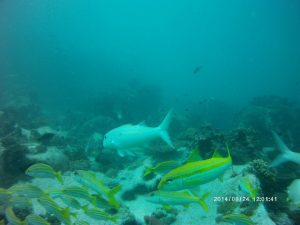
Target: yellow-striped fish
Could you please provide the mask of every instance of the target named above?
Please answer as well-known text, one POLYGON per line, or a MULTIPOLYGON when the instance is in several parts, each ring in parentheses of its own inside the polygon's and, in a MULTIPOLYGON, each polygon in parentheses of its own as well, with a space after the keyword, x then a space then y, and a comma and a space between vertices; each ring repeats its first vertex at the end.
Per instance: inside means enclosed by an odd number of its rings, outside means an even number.
POLYGON ((76 199, 66 195, 61 195, 60 198, 66 205, 70 207, 78 210, 82 208, 80 203, 76 199))
POLYGON ((21 221, 15 214, 12 208, 13 207, 7 207, 5 210, 5 216, 7 220, 10 223, 8 224, 15 225, 25 225, 24 221, 21 221))
POLYGON ((148 176, 150 174, 154 172, 154 173, 161 174, 166 173, 172 170, 173 169, 178 168, 176 167, 181 166, 179 165, 181 164, 176 161, 166 161, 158 164, 153 167, 146 167, 146 169, 144 173, 144 176, 148 176))
POLYGON ((44 195, 43 191, 38 187, 30 184, 17 184, 12 186, 7 190, 14 196, 25 196, 31 198, 38 198, 44 195))
POLYGON ((76 180, 84 186, 91 189, 97 193, 103 196, 109 203, 112 207, 117 208, 119 207, 119 204, 115 198, 115 194, 121 190, 121 186, 119 185, 113 188, 111 188, 107 187, 105 183, 98 178, 97 178, 95 173, 90 171, 88 171, 78 170, 77 173, 76 180))
POLYGON ((88 208, 88 206, 83 206, 83 209, 86 215, 96 220, 109 220, 113 222, 113 223, 117 223, 117 216, 114 216, 109 214, 102 210, 98 208, 88 208))
POLYGON ((165 205, 180 205, 187 206, 192 203, 197 203, 206 211, 208 211, 208 208, 204 200, 208 197, 209 193, 204 194, 201 198, 195 195, 188 190, 178 191, 159 191, 161 190, 150 193, 147 197, 146 200, 150 202, 165 205))
POLYGON ((38 197, 38 201, 50 214, 54 214, 56 218, 66 225, 72 225, 71 220, 69 208, 61 208, 53 199, 46 195, 39 198, 38 197))
POLYGON ((194 148, 193 148, 191 152, 186 161, 187 162, 193 162, 203 160, 203 159, 200 154, 199 146, 198 146, 194 148))
POLYGON ((9 199, 9 205, 13 207, 14 208, 24 209, 25 208, 32 208, 32 203, 30 198, 21 196, 14 196, 9 199))
POLYGON ((72 196, 65 194, 60 190, 49 190, 48 192, 49 196, 55 199, 58 198, 62 200, 66 205, 72 208, 79 209, 81 209, 81 205, 77 199, 72 197, 72 196))
POLYGON ((108 201, 100 195, 98 194, 94 195, 92 195, 92 199, 91 203, 96 207, 101 208, 109 208, 111 207, 108 201))
POLYGON ((64 188, 62 191, 63 194, 67 195, 72 197, 79 198, 89 201, 91 201, 92 197, 91 195, 86 188, 77 186, 71 186, 64 188))
POLYGON ((4 220, 0 220, 0 225, 5 225, 5 224, 4 220))
POLYGON ((40 163, 36 163, 28 168, 25 172, 25 174, 33 177, 40 178, 55 178, 61 183, 63 183, 63 179, 60 171, 56 172, 52 167, 46 164, 40 163))
POLYGON ((251 218, 243 214, 226 214, 228 215, 224 215, 222 218, 223 221, 226 222, 239 225, 255 225, 255 223, 250 219, 251 218))
POLYGON ((77 222, 76 220, 75 225, 91 225, 87 222, 82 220, 78 221, 77 222))
POLYGON ((162 177, 161 181, 158 185, 158 189, 163 190, 175 191, 180 190, 194 188, 198 186, 209 182, 217 178, 222 176, 228 168, 232 165, 232 161, 229 150, 228 145, 227 147, 228 157, 221 157, 216 150, 212 158, 205 160, 194 162, 187 163, 171 171, 162 177))
POLYGON ((25 220, 26 221, 26 225, 52 225, 49 222, 40 216, 38 215, 31 214, 27 216, 25 220))
POLYGON ((240 188, 243 192, 248 194, 252 199, 256 197, 260 189, 255 187, 253 184, 253 183, 250 179, 249 175, 248 175, 244 177, 243 177, 240 182, 239 186, 240 188))
POLYGON ((11 192, 8 191, 8 190, 1 188, 0 189, 0 204, 6 203, 11 196, 11 192))

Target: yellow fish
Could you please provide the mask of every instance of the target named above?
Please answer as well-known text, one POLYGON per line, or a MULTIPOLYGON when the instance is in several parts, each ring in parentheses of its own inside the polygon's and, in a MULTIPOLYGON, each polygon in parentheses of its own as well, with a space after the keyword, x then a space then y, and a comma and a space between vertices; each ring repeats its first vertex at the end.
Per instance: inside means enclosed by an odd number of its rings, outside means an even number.
POLYGON ((212 158, 205 160, 187 163, 171 171, 164 176, 162 178, 158 185, 158 189, 163 190, 174 191, 194 188, 198 186, 209 182, 217 178, 222 176, 225 172, 232 164, 232 160, 230 154, 228 146, 227 147, 228 156, 224 157, 220 156, 217 151, 215 151, 212 158))

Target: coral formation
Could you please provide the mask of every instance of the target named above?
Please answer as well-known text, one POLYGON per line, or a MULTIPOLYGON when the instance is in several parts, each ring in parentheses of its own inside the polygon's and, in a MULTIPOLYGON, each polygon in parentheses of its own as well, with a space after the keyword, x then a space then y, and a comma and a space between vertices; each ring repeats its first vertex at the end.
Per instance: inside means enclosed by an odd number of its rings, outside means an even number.
POLYGON ((249 171, 253 173, 257 176, 260 181, 262 190, 264 196, 273 196, 273 195, 277 190, 277 184, 276 186, 277 178, 277 172, 273 169, 269 168, 268 163, 265 161, 261 159, 257 159, 250 162, 250 164, 249 171))

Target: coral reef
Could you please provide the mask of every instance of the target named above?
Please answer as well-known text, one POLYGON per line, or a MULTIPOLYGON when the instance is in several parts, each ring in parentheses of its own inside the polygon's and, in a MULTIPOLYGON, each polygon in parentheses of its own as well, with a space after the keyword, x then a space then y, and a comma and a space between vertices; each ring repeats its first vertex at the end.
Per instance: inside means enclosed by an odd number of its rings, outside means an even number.
POLYGON ((231 153, 232 158, 235 164, 244 164, 250 161, 258 158, 262 158, 262 153, 261 148, 262 150, 261 142, 262 144, 261 138, 255 130, 251 128, 238 128, 231 131, 226 135, 226 139, 228 144, 232 150, 231 153), (242 155, 243 157, 240 156, 242 155))
MULTIPOLYGON (((277 196, 278 202, 255 203, 251 202, 226 202, 214 203, 209 206, 211 211, 208 217, 214 218, 219 214, 226 214, 238 211, 249 216, 258 217, 262 215, 267 218, 267 214, 263 210, 267 209, 274 220, 279 224, 290 224, 290 220, 299 221, 299 215, 290 209, 286 197, 285 189, 288 184, 299 175, 294 165, 287 165, 283 168, 273 169, 268 168, 269 157, 275 157, 274 142, 270 134, 271 129, 282 131, 287 143, 295 149, 300 146, 300 141, 296 136, 300 131, 300 126, 298 122, 300 115, 300 108, 286 99, 273 96, 266 96, 254 99, 239 115, 236 122, 236 127, 229 130, 223 131, 201 121, 195 121, 190 117, 180 114, 174 116, 174 121, 171 125, 171 136, 176 148, 172 149, 158 141, 153 143, 142 153, 133 157, 120 158, 114 150, 102 149, 103 134, 115 127, 128 122, 140 122, 146 115, 150 115, 148 121, 156 123, 161 117, 160 113, 152 113, 160 107, 159 93, 155 96, 150 96, 156 87, 148 87, 138 86, 132 90, 127 87, 121 88, 125 94, 121 96, 119 91, 110 93, 106 91, 98 96, 94 103, 92 112, 81 112, 69 111, 65 114, 56 118, 45 119, 38 106, 33 104, 32 100, 24 98, 16 105, 8 104, 0 110, 0 177, 0 186, 7 187, 18 181, 27 180, 22 174, 28 166, 36 162, 42 162, 52 165, 56 170, 65 171, 64 177, 68 184, 74 184, 72 177, 74 170, 96 171, 109 187, 122 184, 122 191, 117 195, 123 199, 119 210, 109 211, 109 214, 120 216, 120 225, 141 225, 143 221, 147 224, 167 225, 172 224, 194 224, 186 221, 209 221, 196 203, 188 208, 178 207, 168 210, 146 202, 145 195, 156 189, 161 175, 143 177, 145 165, 152 165, 169 160, 175 160, 182 164, 193 149, 198 149, 201 156, 205 159, 210 158, 215 149, 221 150, 221 154, 225 155, 225 142, 230 148, 235 172, 228 171, 223 182, 217 181, 201 186, 204 190, 210 190, 215 194, 236 196, 238 192, 238 181, 242 173, 252 173, 259 179, 263 196, 277 196), (144 104, 145 99, 150 101, 145 108, 139 107, 144 104), (249 167, 245 170, 240 170, 239 167, 249 167)), ((53 224, 59 224, 60 220, 46 213, 43 217, 53 224)), ((16 211, 17 216, 23 220, 28 212, 16 211)), ((55 185, 51 181, 47 181, 45 185, 55 185)))
POLYGON ((29 160, 26 156, 27 151, 28 153, 28 149, 24 146, 20 145, 17 138, 13 136, 9 136, 5 138, 3 138, 0 140, 2 151, 0 155, 0 175, 2 179, 0 181, 0 185, 6 187, 11 185, 15 182, 20 178, 27 167, 31 164, 32 164, 32 160, 29 160))
MULTIPOLYGON (((224 201, 219 203, 217 209, 217 213, 225 215, 228 214, 233 213, 236 208, 239 207, 240 204, 238 202, 234 201, 224 201)), ((228 195, 231 196, 235 196, 233 193, 232 195, 228 195)))
POLYGON ((151 222, 157 223, 159 225, 159 223, 163 225, 170 225, 174 222, 176 221, 176 216, 178 213, 179 212, 175 209, 177 208, 164 209, 162 208, 158 208, 151 214, 152 215, 147 217, 148 219, 149 224, 151 224, 151 222))
POLYGON ((250 164, 249 171, 255 174, 259 179, 261 183, 261 186, 263 191, 266 196, 272 196, 272 194, 274 194, 276 190, 276 183, 277 173, 274 169, 270 169, 267 162, 261 159, 257 159, 250 162, 250 164))

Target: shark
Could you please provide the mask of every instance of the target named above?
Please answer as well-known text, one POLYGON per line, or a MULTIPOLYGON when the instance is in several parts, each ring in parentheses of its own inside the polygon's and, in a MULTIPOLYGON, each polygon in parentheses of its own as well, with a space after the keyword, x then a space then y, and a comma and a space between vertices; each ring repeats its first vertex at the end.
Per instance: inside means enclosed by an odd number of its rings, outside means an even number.
POLYGON ((300 153, 295 152, 289 149, 287 146, 279 136, 278 134, 273 131, 272 130, 272 134, 279 150, 280 150, 281 154, 280 154, 271 162, 270 167, 276 167, 282 164, 283 163, 291 161, 299 165, 300 165, 300 153))

